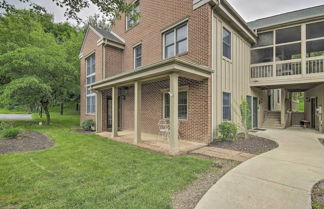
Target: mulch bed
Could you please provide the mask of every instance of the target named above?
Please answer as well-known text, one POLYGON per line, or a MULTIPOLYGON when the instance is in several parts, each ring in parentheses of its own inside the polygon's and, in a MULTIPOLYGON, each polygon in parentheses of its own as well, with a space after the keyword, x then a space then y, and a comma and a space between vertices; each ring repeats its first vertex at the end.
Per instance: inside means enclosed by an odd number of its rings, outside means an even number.
POLYGON ((23 131, 23 132, 19 134, 16 138, 12 139, 0 139, 0 154, 11 153, 29 152, 30 151, 40 150, 53 146, 55 143, 47 136, 39 132, 33 131, 23 131))
POLYGON ((324 179, 322 180, 316 184, 314 186, 312 190, 312 208, 315 209, 324 209, 324 179))
POLYGON ((233 141, 215 141, 209 145, 211 146, 215 146, 219 148, 228 149, 247 153, 254 154, 258 154, 266 152, 278 147, 277 143, 271 140, 264 138, 252 135, 248 135, 251 136, 247 139, 241 136, 239 136, 237 140, 233 141))
POLYGON ((227 160, 223 159, 213 158, 214 162, 214 167, 208 171, 203 173, 198 176, 196 180, 181 191, 174 194, 172 200, 172 209, 194 209, 195 207, 206 192, 226 173, 230 170, 238 165, 239 163, 235 161, 227 160))

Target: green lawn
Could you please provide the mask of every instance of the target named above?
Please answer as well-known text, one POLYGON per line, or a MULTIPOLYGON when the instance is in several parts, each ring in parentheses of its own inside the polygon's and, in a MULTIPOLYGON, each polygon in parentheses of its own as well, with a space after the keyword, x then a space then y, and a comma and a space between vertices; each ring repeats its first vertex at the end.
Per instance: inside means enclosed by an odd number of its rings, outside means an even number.
MULTIPOLYGON (((211 168, 212 161, 193 157, 169 157, 132 146, 116 142, 94 135, 79 134, 70 132, 79 122, 79 115, 60 116, 52 112, 52 126, 39 126, 31 122, 17 122, 16 126, 27 129, 38 130, 50 136, 56 142, 55 146, 45 150, 26 153, 0 155, 0 208, 78 208, 120 208, 124 209, 131 208, 143 208, 147 209, 170 208, 172 194, 194 180, 197 174, 211 168)), ((35 118, 39 117, 34 114, 35 118)))

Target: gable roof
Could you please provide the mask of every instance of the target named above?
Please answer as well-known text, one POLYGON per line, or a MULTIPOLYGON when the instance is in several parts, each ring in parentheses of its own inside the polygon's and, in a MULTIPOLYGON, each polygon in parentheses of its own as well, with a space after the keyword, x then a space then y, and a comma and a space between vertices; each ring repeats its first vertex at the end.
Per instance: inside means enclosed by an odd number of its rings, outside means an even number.
POLYGON ((124 44, 124 40, 123 40, 114 33, 111 31, 106 30, 99 28, 95 26, 90 26, 99 33, 102 37, 106 39, 117 43, 124 44))
POLYGON ((272 26, 279 25, 302 20, 324 16, 324 5, 319 5, 321 6, 317 6, 300 10, 285 13, 269 17, 263 18, 253 21, 247 23, 250 28, 255 29, 270 27, 272 26))

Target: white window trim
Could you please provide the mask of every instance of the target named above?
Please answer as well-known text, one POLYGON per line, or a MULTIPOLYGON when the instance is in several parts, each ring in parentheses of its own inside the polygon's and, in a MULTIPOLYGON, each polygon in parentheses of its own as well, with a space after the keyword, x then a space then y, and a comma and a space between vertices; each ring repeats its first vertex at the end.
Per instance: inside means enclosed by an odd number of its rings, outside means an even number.
MULTIPOLYGON (((86 108, 85 113, 86 111, 86 115, 95 115, 96 113, 96 111, 93 113, 88 112, 88 103, 87 99, 88 97, 95 96, 95 107, 96 105, 96 96, 95 92, 94 92, 90 94, 88 94, 89 85, 91 84, 87 84, 87 78, 97 75, 96 74, 95 72, 91 74, 87 75, 87 59, 96 53, 94 52, 93 52, 86 57, 85 58, 85 62, 86 68, 85 66, 86 80, 86 89, 85 93, 86 97, 86 108)), ((96 60, 95 63, 96 65, 96 60)), ((95 108, 96 110, 96 107, 95 108)))
POLYGON ((139 43, 133 46, 133 69, 137 69, 141 67, 142 67, 142 59, 143 55, 142 52, 143 54, 142 42, 139 43), (141 66, 137 67, 136 66, 136 53, 135 51, 137 47, 138 47, 141 46, 141 66))
MULTIPOLYGON (((163 55, 162 58, 164 59, 168 59, 166 58, 165 49, 165 38, 166 34, 167 34, 172 31, 174 32, 174 56, 171 56, 174 57, 178 55, 182 55, 181 54, 189 52, 189 28, 188 19, 186 19, 182 21, 165 30, 162 31, 163 46, 163 50, 162 51, 163 55), (185 52, 178 54, 177 53, 176 42, 177 44, 176 39, 177 33, 176 35, 176 30, 182 26, 186 26, 185 25, 187 26, 187 36, 186 40, 187 44, 187 50, 185 52)), ((171 57, 167 57, 170 58, 172 58, 171 57)))
POLYGON ((233 42, 233 31, 229 29, 230 28, 224 25, 222 27, 222 46, 221 44, 222 50, 222 57, 223 59, 229 61, 227 62, 232 62, 233 56, 233 52, 232 48, 233 42), (228 31, 229 32, 231 37, 230 36, 231 41, 230 46, 230 57, 232 58, 228 58, 224 56, 224 46, 223 48, 224 40, 224 29, 228 31))
MULTIPOLYGON (((129 15, 125 14, 125 30, 127 31, 133 28, 138 24, 139 24, 140 20, 139 18, 137 21, 137 23, 136 23, 130 27, 128 27, 128 16, 129 15)), ((134 4, 138 3, 140 7, 140 0, 135 0, 130 4, 134 4)))
MULTIPOLYGON (((186 92, 187 96, 187 107, 186 109, 187 113, 187 117, 185 118, 179 118, 179 120, 186 121, 188 120, 189 116, 188 108, 189 104, 189 97, 188 90, 186 89, 182 89, 184 90, 179 90, 178 93, 182 92, 186 92)), ((169 93, 169 92, 165 90, 161 90, 163 94, 163 117, 161 118, 165 119, 169 119, 170 118, 166 118, 165 115, 165 94, 168 93, 169 93)), ((178 105, 179 107, 179 104, 178 105)))
POLYGON ((233 110, 232 106, 233 108, 232 99, 232 94, 231 92, 223 91, 222 94, 222 121, 225 122, 229 122, 233 121, 233 117, 232 108, 233 110), (231 113, 230 118, 232 119, 228 120, 224 120, 224 93, 226 93, 230 95, 230 115, 231 113))

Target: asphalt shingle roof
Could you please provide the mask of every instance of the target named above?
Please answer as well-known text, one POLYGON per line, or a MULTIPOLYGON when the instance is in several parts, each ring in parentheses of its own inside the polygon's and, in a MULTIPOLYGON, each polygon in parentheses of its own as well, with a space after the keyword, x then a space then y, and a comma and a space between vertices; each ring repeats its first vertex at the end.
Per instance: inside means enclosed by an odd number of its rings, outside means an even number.
POLYGON ((301 20, 311 18, 322 16, 324 16, 324 5, 320 5, 322 6, 318 6, 304 9, 286 13, 281 14, 256 20, 251 22, 247 23, 250 28, 255 29, 268 27, 272 26, 301 20))
POLYGON ((93 28, 105 38, 111 41, 112 41, 123 44, 125 43, 117 37, 115 35, 108 31, 97 27, 96 26, 92 26, 93 28))

